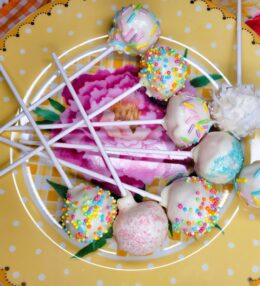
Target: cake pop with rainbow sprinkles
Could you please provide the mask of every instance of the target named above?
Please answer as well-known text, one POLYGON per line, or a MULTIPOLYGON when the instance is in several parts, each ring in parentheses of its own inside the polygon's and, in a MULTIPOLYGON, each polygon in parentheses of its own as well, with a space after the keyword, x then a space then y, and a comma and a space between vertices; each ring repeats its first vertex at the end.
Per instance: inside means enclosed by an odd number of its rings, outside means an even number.
POLYGON ((106 233, 111 226, 117 214, 117 207, 116 200, 112 197, 110 192, 97 187, 88 187, 81 183, 80 185, 70 190, 65 201, 62 209, 62 213, 60 221, 62 226, 70 238, 85 245, 89 244, 94 241, 99 239, 106 233))
POLYGON ((220 208, 221 194, 215 189, 213 185, 202 178, 198 177, 183 177, 175 181, 165 189, 163 190, 162 195, 163 201, 166 202, 167 212, 168 217, 173 226, 173 230, 177 233, 183 233, 190 237, 196 237, 209 232, 214 228, 218 220, 220 208))

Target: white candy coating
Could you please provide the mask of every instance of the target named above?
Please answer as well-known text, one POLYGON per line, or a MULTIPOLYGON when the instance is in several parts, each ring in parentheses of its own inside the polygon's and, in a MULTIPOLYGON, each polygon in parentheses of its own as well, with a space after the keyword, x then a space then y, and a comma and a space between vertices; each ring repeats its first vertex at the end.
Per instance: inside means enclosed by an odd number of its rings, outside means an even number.
POLYGON ((158 203, 151 201, 147 201, 139 203, 136 203, 131 195, 118 200, 119 213, 113 225, 113 232, 118 245, 118 248, 125 251, 130 254, 138 256, 143 255, 147 255, 152 253, 161 246, 166 237, 168 229, 168 219, 163 209, 158 203))
POLYGON ((243 168, 237 180, 239 194, 248 204, 249 205, 253 207, 260 208, 260 161, 257 161, 243 168))
POLYGON ((176 180, 162 192, 163 201, 166 203, 168 219, 172 222, 173 230, 178 233, 181 232, 188 236, 197 236, 209 232, 215 226, 219 216, 220 207, 219 206, 221 194, 212 186, 212 184, 201 178, 197 177, 185 177, 176 180))
POLYGON ((231 132, 237 137, 242 138, 253 132, 258 128, 260 128, 260 118, 259 114, 260 106, 260 89, 256 89, 250 85, 244 85, 242 86, 238 86, 232 87, 222 86, 222 87, 217 95, 213 96, 213 99, 210 105, 210 112, 215 121, 217 126, 222 130, 231 132))
POLYGON ((186 93, 182 93, 170 99, 167 108, 167 112, 165 118, 165 129, 167 130, 167 134, 177 146, 182 147, 188 147, 199 142, 204 135, 208 132, 211 126, 210 116, 206 101, 202 100, 201 98, 192 96, 186 93))
POLYGON ((197 146, 193 149, 192 154, 195 164, 195 170, 198 175, 204 178, 208 181, 217 184, 224 184, 229 182, 233 180, 239 172, 242 167, 243 161, 243 151, 241 143, 233 136, 226 132, 212 132, 205 136, 202 140, 197 146))
POLYGON ((116 13, 114 20, 114 26, 110 32, 109 44, 115 48, 116 50, 130 54, 136 55, 144 53, 146 51, 156 43, 159 37, 160 33, 160 24, 158 20, 153 13, 143 8, 141 4, 135 5, 134 4, 124 7, 116 13))
POLYGON ((86 187, 84 184, 80 184, 80 185, 70 190, 69 191, 62 210, 61 223, 70 238, 82 243, 87 244, 91 243, 94 240, 98 240, 107 232, 115 218, 117 213, 117 209, 116 202, 113 197, 110 196, 110 192, 99 188, 86 187))

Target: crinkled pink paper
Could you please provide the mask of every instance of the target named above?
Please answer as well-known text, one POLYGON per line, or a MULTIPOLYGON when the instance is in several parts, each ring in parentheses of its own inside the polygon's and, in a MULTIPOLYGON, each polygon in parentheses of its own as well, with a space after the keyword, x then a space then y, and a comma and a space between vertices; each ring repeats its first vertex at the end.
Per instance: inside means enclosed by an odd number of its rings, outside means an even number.
MULTIPOLYGON (((128 66, 111 72, 107 70, 99 70, 95 75, 82 75, 73 81, 73 85, 87 113, 90 114, 127 90, 139 82, 138 73, 138 69, 132 66, 128 66)), ((145 184, 151 184, 155 178, 163 178, 169 180, 180 174, 188 174, 187 168, 183 165, 159 159, 157 155, 151 155, 150 159, 133 156, 114 155, 110 155, 112 163, 119 175, 122 181, 138 187, 144 187, 145 184)), ((96 128, 98 135, 105 146, 166 150, 175 150, 176 147, 166 134, 166 132, 161 125, 149 125, 145 126, 137 126, 134 132, 128 127, 120 127, 96 128)), ((99 154, 88 151, 75 150, 69 149, 56 149, 57 156, 78 165, 96 172, 111 177, 110 172, 105 165, 102 158, 99 154)), ((123 100, 124 103, 131 104, 137 107, 139 111, 139 119, 154 119, 163 118, 165 114, 165 110, 150 101, 145 94, 145 88, 142 88, 137 91, 123 100)), ((61 123, 67 123, 76 122, 82 119, 80 113, 67 88, 65 88, 62 94, 69 106, 61 116, 61 123)), ((87 128, 81 128, 64 137, 62 141, 68 143, 95 145, 87 128)), ((115 115, 111 108, 92 120, 92 122, 97 121, 114 121, 115 115)))

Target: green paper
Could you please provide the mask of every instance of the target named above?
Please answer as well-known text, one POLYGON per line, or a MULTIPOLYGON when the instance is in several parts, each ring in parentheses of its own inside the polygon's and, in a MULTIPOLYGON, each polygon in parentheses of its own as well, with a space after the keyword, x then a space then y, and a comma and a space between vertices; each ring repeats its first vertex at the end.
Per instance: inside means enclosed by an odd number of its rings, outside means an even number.
POLYGON ((51 98, 48 99, 48 100, 53 108, 58 111, 62 113, 65 111, 65 107, 57 101, 51 98))
POLYGON ((60 117, 58 114, 50 110, 44 109, 37 107, 34 111, 34 113, 40 117, 45 118, 43 119, 48 120, 52 122, 52 123, 55 122, 59 121, 60 117))
POLYGON ((188 54, 188 49, 186 48, 183 55, 184 58, 187 58, 188 54))
POLYGON ((173 236, 172 222, 169 220, 168 221, 168 230, 171 236, 172 238, 173 236))
POLYGON ((217 224, 215 224, 215 227, 221 231, 222 233, 223 235, 224 233, 224 232, 222 228, 217 224))
POLYGON ((35 122, 39 125, 49 124, 52 124, 54 122, 47 120, 39 120, 35 122))
MULTIPOLYGON (((194 78, 191 80, 190 79, 190 84, 194 87, 196 88, 203 87, 209 84, 210 83, 209 79, 205 76, 201 76, 194 78)), ((218 74, 210 74, 209 76, 214 80, 218 80, 222 79, 222 76, 218 74)))
POLYGON ((66 199, 67 199, 68 187, 59 184, 54 182, 47 179, 47 181, 54 189, 61 198, 66 199))

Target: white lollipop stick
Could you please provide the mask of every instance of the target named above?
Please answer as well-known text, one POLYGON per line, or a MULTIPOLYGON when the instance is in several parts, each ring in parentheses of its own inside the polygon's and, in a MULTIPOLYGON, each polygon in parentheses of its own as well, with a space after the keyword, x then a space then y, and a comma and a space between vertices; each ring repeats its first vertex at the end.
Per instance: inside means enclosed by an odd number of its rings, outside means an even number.
MULTIPOLYGON (((141 87, 141 84, 137 84, 119 96, 115 98, 100 108, 89 115, 90 120, 112 106, 126 97, 136 90, 141 87)), ((0 171, 0 177, 7 173, 21 164, 44 149, 44 147, 43 146, 39 146, 36 150, 35 148, 31 153, 25 155, 19 159, 15 162, 11 164, 6 168, 5 169, 0 171)), ((85 122, 83 119, 78 122, 74 124, 70 127, 69 128, 64 130, 48 141, 48 145, 51 145, 59 140, 76 129, 83 126, 85 122)))
MULTIPOLYGON (((73 80, 83 73, 88 71, 89 70, 97 63, 106 56, 113 52, 114 49, 111 47, 109 47, 100 55, 93 60, 88 64, 81 69, 70 77, 70 80, 73 80)), ((33 110, 51 97, 58 93, 61 90, 65 87, 65 83, 61 83, 61 84, 47 94, 45 95, 28 107, 28 110, 31 111, 33 110)), ((2 133, 14 124, 19 120, 25 116, 25 112, 21 112, 0 128, 0 134, 2 133)))
POLYGON ((52 56, 60 72, 62 77, 66 84, 83 118, 99 150, 105 162, 113 177, 117 184, 122 196, 126 196, 127 194, 117 173, 104 149, 103 145, 94 128, 91 123, 89 118, 82 104, 79 99, 77 94, 74 88, 69 80, 67 75, 57 57, 55 53, 53 53, 52 56))
MULTIPOLYGON (((114 154, 125 155, 133 153, 138 155, 139 156, 144 157, 145 153, 147 155, 158 155, 165 157, 169 159, 179 159, 192 158, 192 155, 190 151, 171 151, 167 150, 145 149, 132 148, 116 147, 112 147, 104 146, 105 151, 110 154, 114 154)), ((62 143, 55 143, 51 146, 58 148, 71 149, 76 149, 90 151, 98 152, 99 151, 97 147, 95 146, 89 145, 62 143)), ((39 141, 27 140, 22 140, 24 139, 20 140, 21 144, 39 146, 40 142, 39 141)), ((150 158, 152 157, 147 157, 150 158)))
MULTIPOLYGON (((157 125, 162 124, 164 123, 164 119, 155 119, 151 120, 139 120, 123 121, 119 121, 99 122, 91 122, 93 127, 110 127, 117 126, 146 125, 157 125)), ((71 127, 74 123, 65 123, 61 124, 57 123, 59 124, 43 124, 38 126, 40 130, 60 129, 71 127)), ((9 131, 35 131, 32 127, 28 125, 23 125, 25 126, 13 126, 7 129, 9 131)), ((84 127, 88 127, 84 124, 81 128, 84 127)))
POLYGON ((237 84, 238 86, 242 85, 242 32, 242 23, 241 25, 242 19, 242 7, 241 0, 237 0, 237 84))
POLYGON ((17 90, 11 80, 9 76, 2 65, 0 65, 0 70, 5 79, 13 93, 18 102, 24 111, 25 114, 28 119, 32 125, 41 142, 45 148, 53 163, 55 167, 56 167, 64 181, 68 187, 68 188, 72 188, 73 187, 71 182, 58 161, 55 155, 48 144, 45 138, 41 132, 33 118, 27 108, 17 90))
MULTIPOLYGON (((64 166, 86 175, 105 182, 115 185, 117 185, 117 183, 113 179, 95 172, 82 167, 76 165, 67 161, 60 159, 58 159, 60 163, 64 166)), ((149 193, 140 189, 127 184, 123 183, 124 188, 132 192, 159 202, 162 202, 162 198, 160 196, 149 193)), ((30 152, 34 149, 29 147, 28 147, 14 141, 4 138, 0 136, 0 142, 4 143, 21 150, 25 152, 30 152)), ((38 155, 43 158, 49 160, 49 158, 46 154, 42 152, 38 152, 38 155)))

